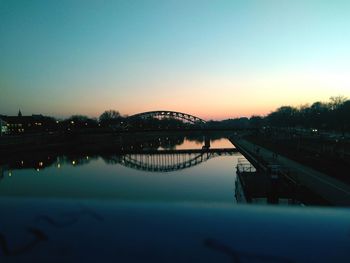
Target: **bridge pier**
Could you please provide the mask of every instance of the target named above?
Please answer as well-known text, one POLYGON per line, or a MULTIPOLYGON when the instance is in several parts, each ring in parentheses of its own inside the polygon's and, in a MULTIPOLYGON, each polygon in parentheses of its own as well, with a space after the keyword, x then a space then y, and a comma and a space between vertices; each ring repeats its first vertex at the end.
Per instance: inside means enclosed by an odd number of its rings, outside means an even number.
POLYGON ((210 147, 210 138, 208 136, 204 136, 204 147, 203 145, 202 149, 209 149, 210 147))

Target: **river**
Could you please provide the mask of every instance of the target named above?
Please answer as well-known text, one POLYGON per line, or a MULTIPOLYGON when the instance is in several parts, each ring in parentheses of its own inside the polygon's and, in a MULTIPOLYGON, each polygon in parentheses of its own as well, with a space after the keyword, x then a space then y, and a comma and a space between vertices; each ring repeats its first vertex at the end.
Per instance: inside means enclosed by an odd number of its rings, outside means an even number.
POLYGON ((222 204, 251 203, 265 204, 270 203, 285 205, 323 205, 322 201, 316 196, 309 192, 305 195, 306 190, 300 191, 293 186, 286 186, 285 182, 280 184, 278 193, 271 197, 271 187, 269 181, 253 172, 249 177, 237 176, 236 168, 238 163, 250 165, 243 155, 236 151, 230 141, 223 136, 206 137, 195 135, 163 135, 131 140, 127 140, 123 148, 129 152, 125 154, 108 153, 88 154, 81 153, 39 154, 18 158, 1 166, 0 183, 0 196, 5 197, 47 198, 62 199, 102 199, 126 201, 159 202, 168 202, 218 205, 222 204), (210 142, 210 154, 201 148, 210 142), (221 153, 218 149, 224 149, 221 153))

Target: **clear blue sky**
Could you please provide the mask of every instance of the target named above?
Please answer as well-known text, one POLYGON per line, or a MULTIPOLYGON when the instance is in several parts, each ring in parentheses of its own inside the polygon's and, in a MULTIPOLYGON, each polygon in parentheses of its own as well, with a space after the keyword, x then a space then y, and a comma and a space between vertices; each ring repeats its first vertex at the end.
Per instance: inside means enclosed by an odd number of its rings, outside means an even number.
POLYGON ((169 0, 159 1, 109 1, 105 0, 85 1, 34 1, 0 0, 0 114, 16 114, 19 107, 24 114, 41 113, 63 117, 78 113, 96 117, 106 109, 117 109, 123 114, 131 114, 148 110, 165 109, 187 112, 205 118, 219 119, 254 114, 266 114, 281 105, 297 105, 327 100, 331 96, 343 95, 350 98, 350 1, 295 0, 291 1, 278 0, 206 1, 173 1, 169 0))

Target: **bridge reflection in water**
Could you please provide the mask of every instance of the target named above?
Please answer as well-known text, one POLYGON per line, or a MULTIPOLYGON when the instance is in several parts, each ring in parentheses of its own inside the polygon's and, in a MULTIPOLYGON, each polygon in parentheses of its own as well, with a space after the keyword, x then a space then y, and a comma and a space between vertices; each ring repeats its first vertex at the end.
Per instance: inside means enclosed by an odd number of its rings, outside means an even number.
MULTIPOLYGON (((123 152, 93 155, 61 155, 41 157, 38 159, 33 158, 15 161, 6 165, 0 165, 0 184, 6 177, 12 177, 17 174, 16 170, 23 170, 32 168, 38 172, 50 167, 55 167, 58 169, 62 169, 64 165, 73 166, 80 166, 95 162, 100 158, 107 164, 120 165, 135 170, 158 174, 174 172, 176 178, 177 172, 194 167, 216 157, 237 155, 237 158, 232 159, 232 168, 223 172, 228 176, 232 176, 232 181, 235 199, 234 200, 238 203, 269 204, 298 205, 328 205, 325 201, 300 184, 293 182, 282 176, 275 178, 256 170, 245 158, 242 158, 238 151, 234 148, 229 148, 205 149, 199 149, 157 150, 157 149, 131 150, 123 152), (238 161, 236 173, 234 171, 235 163, 234 159, 238 161)), ((222 175, 218 177, 214 175, 209 177, 213 180, 222 180, 222 175)), ((50 186, 50 181, 49 177, 45 176, 46 183, 50 186)), ((201 175, 205 174, 204 170, 199 170, 201 175)), ((24 186, 30 188, 27 181, 24 186)), ((51 174, 52 170, 49 171, 43 174, 51 174)), ((201 180, 200 175, 196 179, 201 180)), ((80 170, 76 170, 78 174, 80 170)), ((141 182, 143 178, 139 178, 141 182)))
POLYGON ((211 159, 220 156, 229 156, 238 152, 235 148, 229 148, 227 149, 217 149, 199 150, 195 149, 191 150, 176 150, 150 151, 130 152, 126 154, 122 155, 117 155, 106 157, 104 157, 104 160, 109 163, 117 163, 130 168, 144 171, 153 172, 159 172, 159 173, 176 171, 186 169, 198 165, 211 159))

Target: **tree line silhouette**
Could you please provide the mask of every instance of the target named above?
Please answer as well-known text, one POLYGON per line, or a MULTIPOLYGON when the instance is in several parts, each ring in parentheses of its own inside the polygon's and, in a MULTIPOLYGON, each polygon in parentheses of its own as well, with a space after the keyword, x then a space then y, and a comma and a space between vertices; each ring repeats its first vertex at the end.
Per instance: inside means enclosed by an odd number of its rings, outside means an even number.
MULTIPOLYGON (((310 128, 318 130, 332 131, 336 131, 344 133, 350 131, 350 100, 342 96, 331 97, 328 102, 316 102, 310 105, 303 105, 299 107, 287 106, 282 106, 265 116, 261 116, 255 115, 249 118, 245 117, 216 121, 210 120, 205 125, 197 124, 198 128, 230 129, 234 129, 238 128, 243 129, 247 128, 259 129, 265 127, 294 128, 310 128)), ((56 130, 69 131, 87 129, 101 129, 130 130, 134 129, 138 130, 149 129, 147 130, 166 129, 183 129, 196 127, 195 124, 186 123, 181 120, 169 118, 158 119, 156 118, 130 118, 122 115, 116 110, 106 110, 97 118, 90 118, 84 115, 74 115, 68 118, 62 120, 58 120, 52 117, 42 116, 42 125, 36 128, 42 131, 52 131, 56 130)))
POLYGON ((338 96, 336 97, 331 97, 328 102, 316 102, 310 105, 303 105, 299 107, 287 106, 282 106, 265 116, 261 116, 255 115, 250 118, 239 118, 220 121, 211 121, 207 124, 212 127, 249 128, 276 127, 285 128, 311 128, 317 130, 348 132, 350 131, 350 100, 342 96, 338 96))
MULTIPOLYGON (((210 128, 255 128, 270 127, 293 128, 306 128, 329 131, 338 131, 344 133, 350 131, 350 100, 342 96, 330 97, 329 102, 315 102, 310 105, 303 105, 298 107, 288 106, 282 106, 275 110, 265 116, 261 116, 255 115, 249 118, 244 117, 219 121, 208 121, 205 127, 210 128)), ((98 120, 90 119, 85 116, 73 116, 67 120, 68 124, 72 120, 80 124, 88 122, 89 127, 92 123, 96 126, 108 127, 112 126, 119 127, 126 122, 127 116, 123 116, 117 111, 113 110, 109 110, 102 113, 98 120)), ((192 125, 184 123, 180 120, 172 119, 156 119, 152 118, 146 119, 136 118, 127 121, 128 127, 140 129, 175 128, 184 128, 189 127, 192 125)))

